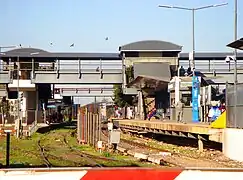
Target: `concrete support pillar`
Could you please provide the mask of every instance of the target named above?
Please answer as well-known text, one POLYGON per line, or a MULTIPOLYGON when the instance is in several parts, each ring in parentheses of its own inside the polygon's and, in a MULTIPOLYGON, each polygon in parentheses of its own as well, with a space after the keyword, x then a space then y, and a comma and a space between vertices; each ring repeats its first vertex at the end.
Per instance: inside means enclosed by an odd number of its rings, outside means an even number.
POLYGON ((20 91, 19 94, 20 99, 19 97, 20 101, 20 108, 21 112, 20 114, 21 118, 26 118, 27 114, 26 113, 28 106, 28 93, 25 91, 20 91))
POLYGON ((180 99, 181 95, 180 97, 180 78, 179 77, 175 77, 175 103, 177 103, 180 99))
POLYGON ((144 107, 143 100, 143 96, 142 91, 138 91, 138 112, 141 120, 144 120, 145 116, 144 118, 144 110, 143 105, 144 107))
POLYGON ((201 138, 199 138, 198 141, 198 150, 201 152, 203 152, 204 147, 203 142, 201 138))
POLYGON ((27 123, 27 124, 31 124, 35 121, 35 117, 36 103, 36 91, 28 91, 27 93, 26 91, 27 97, 27 104, 26 109, 27 117, 26 115, 27 123))
POLYGON ((39 112, 39 98, 38 85, 36 85, 35 98, 36 107, 35 110, 35 118, 36 124, 38 122, 39 112))

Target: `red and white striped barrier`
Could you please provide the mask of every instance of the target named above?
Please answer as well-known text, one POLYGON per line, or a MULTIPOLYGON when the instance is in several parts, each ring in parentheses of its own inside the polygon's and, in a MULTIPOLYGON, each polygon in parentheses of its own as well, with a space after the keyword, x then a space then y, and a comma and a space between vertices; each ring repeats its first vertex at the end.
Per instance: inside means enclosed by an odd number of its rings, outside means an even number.
POLYGON ((0 170, 0 180, 17 180, 15 179, 22 180, 60 180, 107 180, 111 179, 120 180, 172 180, 203 180, 207 179, 218 180, 228 179, 241 180, 243 179, 243 170, 210 170, 191 170, 165 169, 149 169, 133 168, 135 169, 127 168, 103 169, 70 169, 40 169, 18 170, 0 170))

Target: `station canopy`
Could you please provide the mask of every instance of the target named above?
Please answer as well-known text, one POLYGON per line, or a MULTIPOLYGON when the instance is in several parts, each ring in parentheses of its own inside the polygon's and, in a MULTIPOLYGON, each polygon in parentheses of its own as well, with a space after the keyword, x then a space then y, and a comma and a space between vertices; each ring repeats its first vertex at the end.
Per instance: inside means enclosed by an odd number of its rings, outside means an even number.
POLYGON ((138 89, 150 89, 154 91, 158 91, 164 89, 166 89, 171 78, 170 66, 168 63, 164 63, 150 62, 146 63, 142 62, 144 63, 134 63, 134 75, 135 79, 127 85, 130 87, 134 87, 138 89))
POLYGON ((243 50, 243 38, 241 38, 233 42, 231 42, 231 43, 227 45, 229 47, 241 50, 243 50))

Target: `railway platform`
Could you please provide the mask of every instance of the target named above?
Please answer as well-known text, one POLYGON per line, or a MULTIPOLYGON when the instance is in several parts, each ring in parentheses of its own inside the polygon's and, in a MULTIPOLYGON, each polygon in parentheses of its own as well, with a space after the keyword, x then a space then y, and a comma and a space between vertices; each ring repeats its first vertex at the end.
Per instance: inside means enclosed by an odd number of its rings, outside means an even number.
POLYGON ((172 121, 166 121, 150 120, 152 121, 144 120, 134 120, 136 119, 130 120, 125 120, 117 119, 113 121, 122 129, 125 129, 130 130, 134 132, 141 133, 146 133, 148 132, 173 136, 178 136, 188 138, 193 138, 198 140, 198 146, 199 150, 203 150, 203 141, 212 141, 220 143, 223 143, 223 129, 212 128, 210 124, 197 123, 186 123, 188 124, 179 123, 172 121))

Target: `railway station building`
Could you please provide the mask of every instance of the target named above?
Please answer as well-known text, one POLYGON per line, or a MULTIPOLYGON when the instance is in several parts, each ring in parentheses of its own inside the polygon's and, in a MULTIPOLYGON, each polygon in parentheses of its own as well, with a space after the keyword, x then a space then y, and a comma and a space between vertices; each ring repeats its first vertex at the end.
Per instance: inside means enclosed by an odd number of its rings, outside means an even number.
MULTIPOLYGON (((162 110, 164 105, 169 106, 168 91, 168 85, 173 76, 177 74, 178 67, 182 66, 186 69, 188 67, 189 57, 188 53, 182 53, 182 46, 169 42, 153 40, 134 42, 118 47, 119 52, 111 53, 81 53, 49 52, 41 49, 29 48, 20 48, 4 52, 0 54, 1 61, 0 82, 1 86, 0 91, 0 96, 5 97, 10 100, 13 113, 7 116, 11 116, 8 123, 13 123, 18 115, 16 108, 18 94, 21 100, 19 108, 23 122, 29 125, 36 121, 43 122, 41 110, 42 104, 47 102, 49 98, 53 98, 54 91, 53 84, 58 85, 67 85, 67 88, 63 88, 59 93, 64 96, 76 96, 81 93, 84 96, 90 96, 95 94, 95 96, 103 95, 107 90, 107 95, 113 92, 110 89, 68 88, 68 85, 104 85, 123 84, 123 93, 129 95, 138 96, 138 102, 142 102, 142 90, 148 105, 147 112, 154 106, 162 110), (127 79, 126 72, 126 68, 133 66, 134 76, 132 79, 127 79)), ((196 69, 207 78, 212 80, 215 86, 222 86, 227 81, 231 83, 233 75, 233 62, 225 62, 225 57, 232 54, 228 53, 196 53, 195 57, 196 65, 196 69)), ((243 64, 243 53, 238 53, 238 60, 239 67, 238 71, 239 82, 243 77, 243 73, 240 69, 243 64)), ((138 115, 145 117, 145 111, 144 113, 140 105, 138 105, 138 115)))

